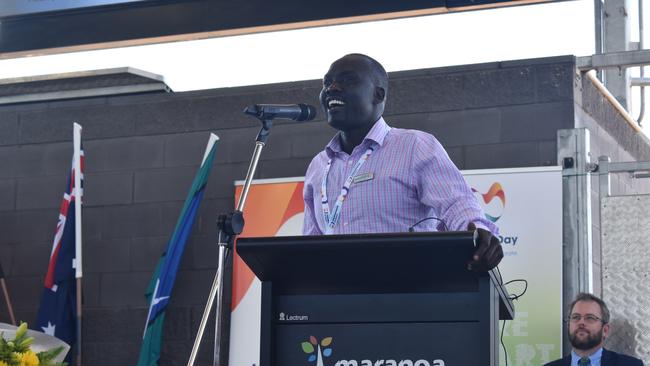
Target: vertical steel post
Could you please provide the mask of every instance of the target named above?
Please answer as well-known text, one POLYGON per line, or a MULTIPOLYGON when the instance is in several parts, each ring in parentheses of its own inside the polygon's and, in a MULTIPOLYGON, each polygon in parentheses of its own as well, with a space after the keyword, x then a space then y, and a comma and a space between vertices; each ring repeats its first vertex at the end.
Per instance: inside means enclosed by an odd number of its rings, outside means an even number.
MULTIPOLYGON (((591 181, 589 156, 590 137, 589 130, 581 128, 559 130, 557 135, 558 157, 558 162, 563 168, 563 274, 563 317, 568 316, 566 307, 579 292, 593 292, 592 239, 591 181)), ((565 333, 563 347, 570 347, 565 333)))

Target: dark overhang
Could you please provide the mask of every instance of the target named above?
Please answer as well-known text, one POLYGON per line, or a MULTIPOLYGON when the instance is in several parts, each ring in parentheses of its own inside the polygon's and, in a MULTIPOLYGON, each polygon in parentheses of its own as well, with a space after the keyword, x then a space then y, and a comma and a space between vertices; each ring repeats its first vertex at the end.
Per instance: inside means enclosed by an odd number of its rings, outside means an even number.
POLYGON ((338 0, 319 1, 311 0, 84 0, 0 0, 0 58, 73 51, 183 40, 188 40, 223 36, 358 22, 508 6, 555 2, 560 0, 338 0))

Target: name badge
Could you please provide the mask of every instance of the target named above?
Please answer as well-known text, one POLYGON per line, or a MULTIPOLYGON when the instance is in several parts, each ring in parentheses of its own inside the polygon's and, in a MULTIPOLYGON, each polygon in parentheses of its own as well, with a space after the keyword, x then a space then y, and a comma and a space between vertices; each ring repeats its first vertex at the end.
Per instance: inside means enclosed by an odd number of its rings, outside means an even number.
POLYGON ((366 173, 358 175, 353 178, 353 183, 358 183, 366 181, 371 180, 375 177, 374 176, 372 172, 368 172, 370 173, 366 173))

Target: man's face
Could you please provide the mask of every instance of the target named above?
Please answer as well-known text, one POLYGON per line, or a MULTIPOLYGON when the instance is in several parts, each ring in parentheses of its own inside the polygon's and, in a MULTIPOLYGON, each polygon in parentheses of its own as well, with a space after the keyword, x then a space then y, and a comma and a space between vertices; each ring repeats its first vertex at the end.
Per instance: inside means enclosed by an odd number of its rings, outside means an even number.
POLYGON ((375 122, 381 114, 383 96, 378 97, 375 84, 372 78, 372 71, 370 63, 364 58, 352 56, 346 56, 333 63, 323 79, 323 85, 320 95, 320 102, 326 114, 328 123, 338 130, 347 131, 366 126, 375 122))
POLYGON ((609 324, 603 324, 602 319, 602 313, 599 304, 593 301, 578 301, 574 306, 569 317, 577 317, 579 314, 581 318, 579 321, 569 320, 569 327, 568 329, 570 342, 575 349, 580 350, 590 350, 601 347, 605 339, 609 332, 609 324))

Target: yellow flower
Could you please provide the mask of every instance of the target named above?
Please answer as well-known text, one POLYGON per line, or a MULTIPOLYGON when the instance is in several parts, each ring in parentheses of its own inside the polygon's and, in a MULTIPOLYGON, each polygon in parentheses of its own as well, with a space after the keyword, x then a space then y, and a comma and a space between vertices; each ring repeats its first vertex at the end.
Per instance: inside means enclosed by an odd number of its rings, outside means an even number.
POLYGON ((7 363, 1 360, 0 361, 0 366, 9 366, 7 363))
POLYGON ((29 350, 23 353, 16 353, 15 355, 19 363, 19 366, 38 366, 39 364, 39 360, 37 356, 33 351, 29 350))

